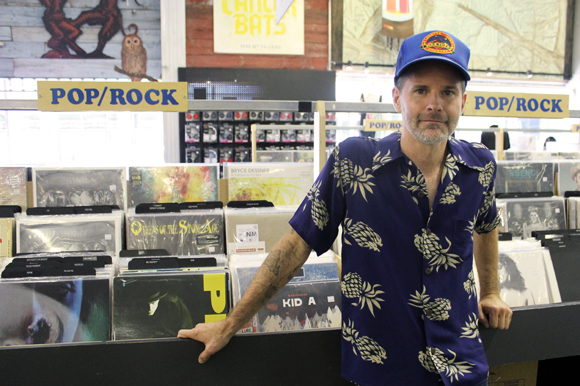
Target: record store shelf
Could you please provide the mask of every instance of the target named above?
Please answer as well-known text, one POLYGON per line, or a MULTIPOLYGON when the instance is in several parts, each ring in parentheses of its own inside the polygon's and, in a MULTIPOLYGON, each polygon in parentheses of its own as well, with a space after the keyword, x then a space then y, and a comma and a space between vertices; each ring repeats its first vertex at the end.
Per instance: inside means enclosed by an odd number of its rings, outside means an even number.
MULTIPOLYGON (((93 343, 8 347, 0 349, 0 384, 16 386, 43 385, 194 385, 198 386, 245 385, 251 386, 272 385, 303 385, 332 386, 349 384, 340 378, 340 353, 341 333, 339 329, 270 334, 255 334, 235 336, 225 348, 203 365, 198 365, 197 358, 203 349, 202 343, 185 339, 140 340, 93 343)), ((543 306, 515 308, 511 328, 505 331, 481 329, 481 335, 490 365, 495 365, 540 360, 538 381, 549 371, 550 384, 568 384, 558 380, 574 373, 580 361, 580 344, 580 335, 575 321, 580 320, 580 301, 543 306), (573 365, 566 367, 557 365, 571 360, 573 365), (552 359, 570 357, 560 361, 552 359)))

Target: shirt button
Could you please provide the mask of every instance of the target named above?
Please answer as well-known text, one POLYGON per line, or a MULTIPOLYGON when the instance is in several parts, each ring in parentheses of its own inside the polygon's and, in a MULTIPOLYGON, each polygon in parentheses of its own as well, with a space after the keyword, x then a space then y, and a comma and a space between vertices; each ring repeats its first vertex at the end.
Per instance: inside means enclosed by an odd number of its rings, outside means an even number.
POLYGON ((431 235, 432 232, 431 229, 426 229, 426 233, 427 235, 431 235))
POLYGON ((425 196, 426 195, 422 192, 419 192, 418 195, 419 198, 424 198, 425 196))
POLYGON ((429 310, 425 310, 424 312, 427 317, 431 317, 432 313, 432 310, 428 309, 429 310))
POLYGON ((433 269, 430 267, 426 269, 425 272, 426 275, 430 275, 432 273, 433 269))

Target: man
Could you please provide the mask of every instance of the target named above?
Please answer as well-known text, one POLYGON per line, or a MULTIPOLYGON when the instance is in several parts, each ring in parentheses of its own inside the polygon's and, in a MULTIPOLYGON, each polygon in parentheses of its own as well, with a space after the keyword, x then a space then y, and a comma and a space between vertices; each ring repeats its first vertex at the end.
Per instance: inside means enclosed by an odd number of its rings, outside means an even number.
POLYGON ((495 229, 499 221, 493 194, 495 163, 489 150, 480 144, 473 145, 450 138, 466 103, 465 82, 470 79, 467 70, 470 50, 461 42, 446 32, 436 31, 418 34, 404 41, 397 62, 393 102, 403 119, 403 130, 378 141, 367 138, 351 138, 337 146, 318 179, 290 223, 293 229, 272 251, 243 298, 224 321, 213 324, 198 325, 195 329, 178 333, 180 337, 188 337, 205 342, 206 348, 199 358, 201 364, 225 345, 245 320, 249 318, 293 276, 304 262, 312 248, 319 254, 325 252, 336 237, 339 225, 343 226, 342 274, 343 310, 342 377, 361 385, 451 385, 486 385, 488 369, 477 326, 478 318, 486 326, 504 329, 509 326, 512 311, 499 299, 497 233, 495 229), (472 250, 475 256, 481 285, 479 311, 473 271, 472 250))

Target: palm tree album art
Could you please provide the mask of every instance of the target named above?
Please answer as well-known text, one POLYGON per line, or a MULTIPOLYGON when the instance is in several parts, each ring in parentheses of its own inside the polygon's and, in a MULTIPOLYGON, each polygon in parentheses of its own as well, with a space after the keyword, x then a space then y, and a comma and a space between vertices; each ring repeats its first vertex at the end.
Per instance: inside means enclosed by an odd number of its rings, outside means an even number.
POLYGON ((269 163, 260 165, 244 163, 233 163, 224 165, 224 177, 228 179, 228 200, 233 201, 247 201, 264 200, 272 202, 276 206, 292 206, 299 205, 306 196, 313 182, 313 165, 309 163, 269 163))

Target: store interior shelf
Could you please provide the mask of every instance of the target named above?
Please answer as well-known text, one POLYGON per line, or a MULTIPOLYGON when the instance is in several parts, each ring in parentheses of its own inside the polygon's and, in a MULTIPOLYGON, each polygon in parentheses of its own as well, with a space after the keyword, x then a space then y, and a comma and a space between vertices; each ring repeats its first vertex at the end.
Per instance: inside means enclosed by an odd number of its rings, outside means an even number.
MULTIPOLYGON (((344 385, 349 384, 340 379, 340 355, 341 333, 339 329, 270 334, 255 334, 235 336, 225 348, 204 365, 198 364, 197 359, 203 348, 202 344, 193 340, 173 339, 145 340, 74 344, 10 347, 0 349, 0 371, 2 375, 2 383, 15 386, 37 384, 88 385, 164 384, 177 385, 185 384, 206 385, 344 385)), ((536 360, 546 360, 580 355, 580 336, 575 323, 571 322, 580 318, 580 302, 575 302, 515 309, 510 329, 504 331, 481 328, 481 336, 490 366, 536 360)))
POLYGON ((16 100, 0 99, 0 110, 38 110, 38 100, 16 100))

